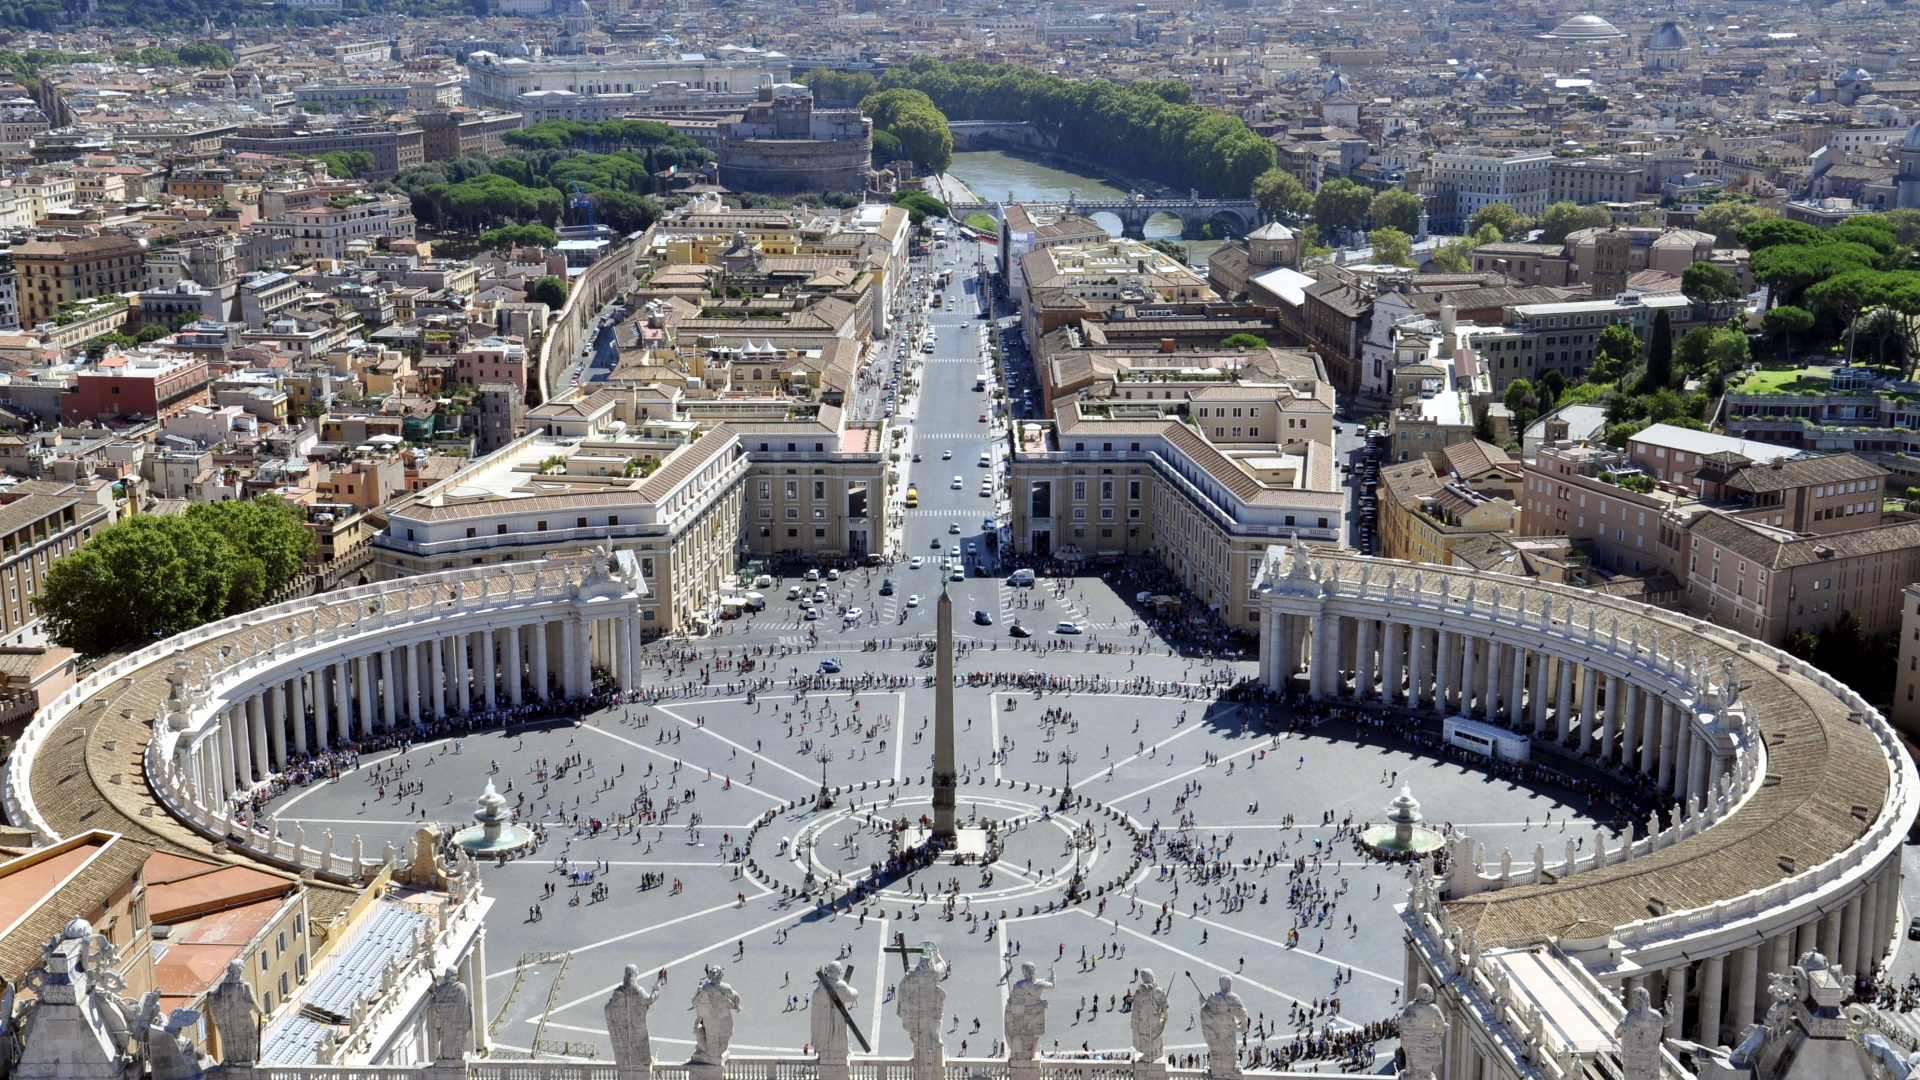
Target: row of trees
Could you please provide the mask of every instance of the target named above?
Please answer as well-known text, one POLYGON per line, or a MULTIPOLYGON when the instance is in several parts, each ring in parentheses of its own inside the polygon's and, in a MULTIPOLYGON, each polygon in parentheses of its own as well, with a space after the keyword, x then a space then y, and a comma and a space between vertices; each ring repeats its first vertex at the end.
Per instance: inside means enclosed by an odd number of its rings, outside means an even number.
MULTIPOLYGON (((480 231, 519 225, 584 224, 587 216, 575 195, 591 203, 596 221, 624 234, 645 229, 659 216, 660 207, 647 196, 653 170, 652 150, 623 149, 610 154, 589 154, 563 150, 520 150, 493 160, 477 155, 407 169, 375 190, 393 190, 409 196, 418 220, 441 229, 480 231)), ((664 147, 660 153, 678 153, 676 148, 664 147)))
POLYGON ((1238 119, 1193 103, 1191 87, 1178 81, 1118 83, 1096 80, 1072 81, 1024 67, 962 61, 949 63, 922 56, 877 78, 867 73, 812 71, 803 76, 819 98, 829 101, 862 101, 879 90, 906 89, 922 91, 945 117, 957 120, 1025 120, 1058 140, 1060 151, 1172 186, 1222 197, 1245 197, 1255 179, 1275 164, 1275 148, 1238 119))
POLYGON ((947 119, 924 92, 912 89, 896 88, 872 94, 862 100, 860 109, 872 119, 877 134, 898 141, 898 151, 907 155, 922 171, 942 174, 952 162, 953 140, 947 119))
POLYGON ((169 49, 162 46, 150 46, 140 50, 123 51, 115 55, 116 62, 139 67, 175 67, 228 69, 234 66, 234 56, 225 47, 209 42, 189 42, 176 49, 169 49))
POLYGON ((300 509, 275 497, 194 505, 180 516, 138 515, 101 530, 83 547, 49 567, 37 603, 53 641, 89 657, 144 643, 256 607, 294 578, 314 551, 314 536, 304 526, 300 509))

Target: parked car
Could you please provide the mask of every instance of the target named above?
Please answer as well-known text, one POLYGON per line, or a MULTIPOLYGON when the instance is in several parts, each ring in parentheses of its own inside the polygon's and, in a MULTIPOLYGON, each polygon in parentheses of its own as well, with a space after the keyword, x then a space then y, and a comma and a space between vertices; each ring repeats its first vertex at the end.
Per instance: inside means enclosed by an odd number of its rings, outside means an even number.
POLYGON ((1078 635, 1084 632, 1080 626, 1070 621, 1061 621, 1057 625, 1055 630, 1056 634, 1067 635, 1078 635))

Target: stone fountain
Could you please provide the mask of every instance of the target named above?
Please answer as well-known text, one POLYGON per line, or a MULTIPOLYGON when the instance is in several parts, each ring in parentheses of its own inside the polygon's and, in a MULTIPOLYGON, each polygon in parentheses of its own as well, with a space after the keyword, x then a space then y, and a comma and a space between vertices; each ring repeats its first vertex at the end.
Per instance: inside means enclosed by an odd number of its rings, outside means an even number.
POLYGON ((1409 784, 1403 783, 1398 794, 1388 803, 1386 824, 1369 826, 1361 835, 1361 843, 1370 850, 1381 855, 1423 854, 1437 850, 1444 845, 1444 836, 1438 831, 1421 823, 1423 819, 1419 802, 1414 798, 1409 784))
POLYGON ((530 852, 535 844, 532 830, 513 822, 511 813, 505 809, 505 800, 489 779, 473 814, 476 825, 462 829, 453 836, 453 843, 473 857, 502 859, 530 852))

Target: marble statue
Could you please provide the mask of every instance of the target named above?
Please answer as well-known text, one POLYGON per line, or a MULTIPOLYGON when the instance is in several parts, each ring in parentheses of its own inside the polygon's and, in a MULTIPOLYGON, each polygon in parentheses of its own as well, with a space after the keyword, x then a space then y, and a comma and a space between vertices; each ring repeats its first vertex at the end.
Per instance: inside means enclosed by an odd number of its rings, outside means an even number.
POLYGON ((1132 993, 1130 1017, 1132 1044, 1137 1060, 1144 1062, 1158 1062, 1164 1057, 1163 1036, 1168 1014, 1168 994, 1157 983, 1152 969, 1140 968, 1139 973, 1139 984, 1132 993))
POLYGON ((157 1015, 145 1037, 152 1080, 188 1080, 203 1073, 204 1067, 198 1056, 191 1038, 183 1032, 196 1028, 200 1020, 200 1012, 188 1009, 174 1009, 162 1026, 157 1015))
POLYGON ((1410 1080, 1429 1080, 1437 1076, 1444 1059, 1444 1045, 1449 1023, 1442 1010, 1436 1003, 1432 985, 1420 983, 1411 1001, 1401 1009, 1398 1019, 1402 1047, 1406 1062, 1406 1074, 1410 1080))
POLYGON ((845 966, 837 960, 829 963, 817 973, 818 986, 810 1000, 810 1036, 814 1051, 822 1064, 842 1064, 847 1061, 849 1050, 849 1030, 847 1016, 858 1002, 858 991, 845 980, 845 966))
POLYGON ((903 1022, 913 1047, 916 1066, 927 1062, 937 1067, 945 1059, 939 1024, 945 1014, 946 993, 941 981, 947 966, 931 943, 923 943, 918 964, 900 982, 896 992, 896 1014, 903 1022))
POLYGON ((616 1065, 623 1076, 647 1076, 652 1061, 647 1013, 659 996, 640 985, 640 967, 630 964, 625 967, 623 980, 614 990, 603 1008, 616 1065))
POLYGON ((724 979, 724 967, 707 966, 705 977, 695 993, 693 1001, 695 1016, 695 1048, 690 1064, 723 1065, 733 1032, 734 1014, 741 1008, 741 998, 724 979))
POLYGON ((1005 1035, 1010 1061, 1029 1061, 1037 1057, 1039 1043, 1046 1030, 1045 1015, 1047 1003, 1041 994, 1055 986, 1054 980, 1038 978, 1036 966, 1031 961, 1020 964, 1021 977, 1010 986, 1004 1017, 1005 1035))
POLYGON ((1652 1007, 1649 990, 1643 986, 1633 988, 1630 995, 1629 1008, 1613 1034, 1620 1044, 1620 1060, 1623 1080, 1657 1080, 1661 1070, 1660 1053, 1668 1021, 1665 1013, 1652 1007))
POLYGON ((225 976, 207 995, 206 1009, 218 1033, 223 1063, 229 1065, 250 1065, 258 1061, 261 1042, 260 1031, 262 1011, 253 988, 245 981, 243 961, 236 959, 228 963, 225 976))
POLYGON ((461 983, 453 969, 448 968, 437 981, 431 993, 428 1019, 435 1064, 458 1063, 463 1061, 471 1042, 472 1022, 472 1007, 468 989, 461 983))
POLYGON ((1217 992, 1204 996, 1201 1007, 1200 1024, 1208 1052, 1207 1074, 1211 1077, 1231 1077, 1239 1075, 1237 1043, 1247 1021, 1247 1012, 1241 997, 1232 990, 1232 978, 1224 975, 1219 978, 1217 992))

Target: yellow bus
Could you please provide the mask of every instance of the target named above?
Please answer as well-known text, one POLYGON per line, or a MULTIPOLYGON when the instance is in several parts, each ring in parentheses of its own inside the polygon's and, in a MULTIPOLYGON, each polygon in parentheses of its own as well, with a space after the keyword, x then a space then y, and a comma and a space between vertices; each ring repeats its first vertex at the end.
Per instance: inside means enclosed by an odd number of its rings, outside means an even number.
POLYGON ((905 504, 907 508, 917 508, 918 500, 917 488, 910 486, 906 493, 905 500, 905 504))

